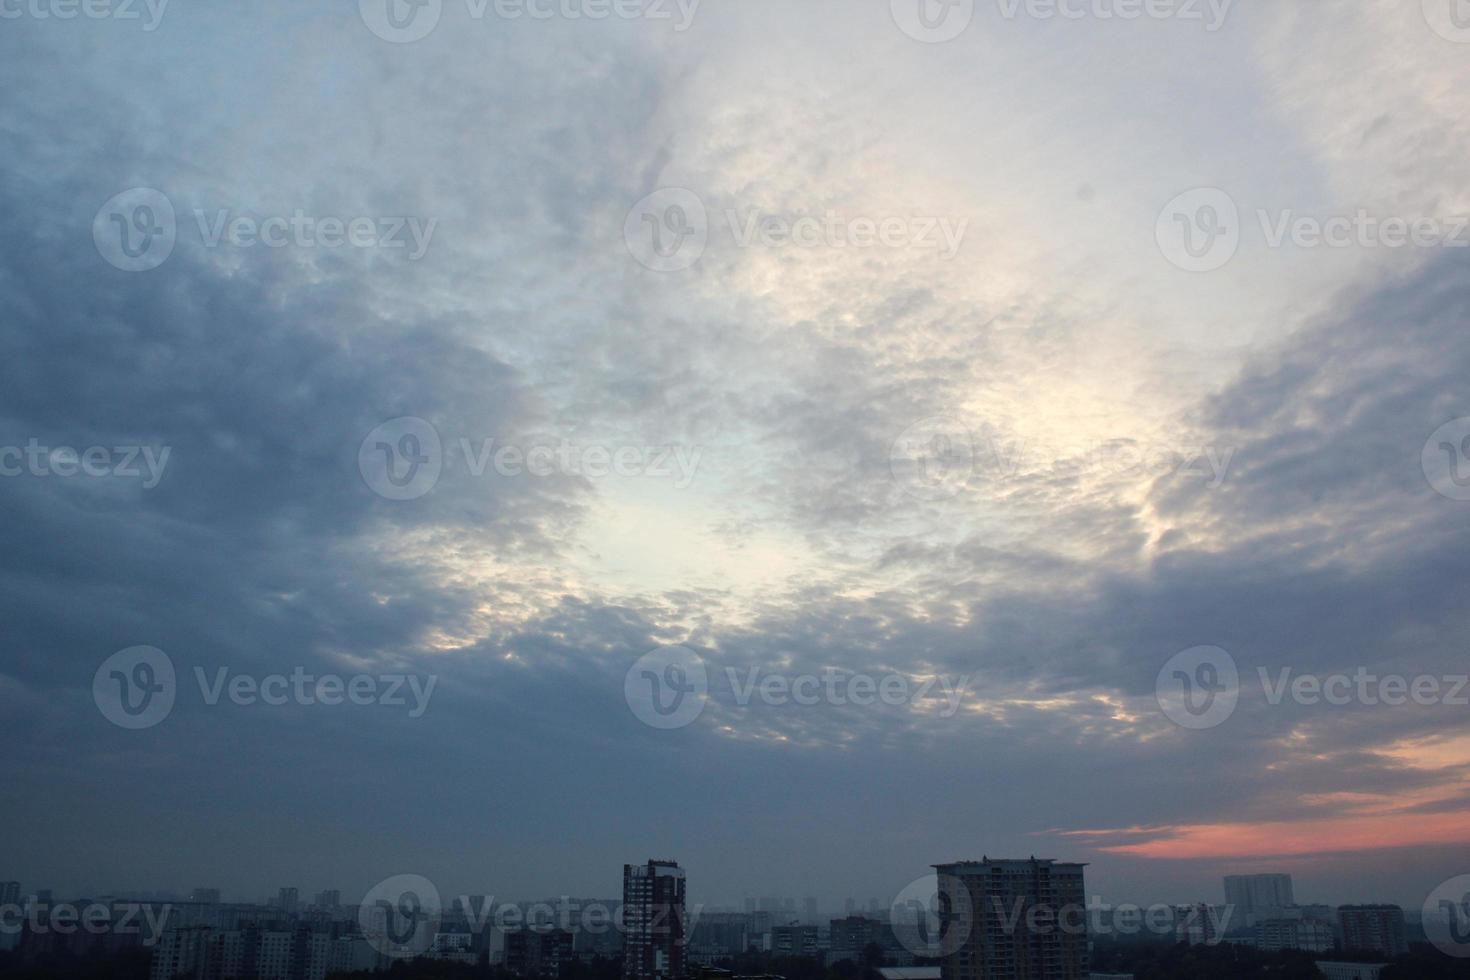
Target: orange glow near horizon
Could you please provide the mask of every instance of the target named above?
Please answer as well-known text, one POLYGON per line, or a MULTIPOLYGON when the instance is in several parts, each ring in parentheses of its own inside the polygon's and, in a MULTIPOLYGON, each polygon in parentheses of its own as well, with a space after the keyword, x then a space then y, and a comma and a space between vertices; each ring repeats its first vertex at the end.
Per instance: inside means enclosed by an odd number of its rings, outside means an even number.
MULTIPOLYGON (((1309 809, 1298 819, 1125 827, 1054 832, 1059 835, 1085 841, 1104 853, 1159 859, 1280 857, 1303 856, 1425 845, 1470 843, 1470 806, 1465 805, 1470 782, 1456 773, 1455 777, 1417 790, 1390 794, 1345 790, 1300 796, 1297 801, 1309 809)), ((1470 761, 1470 739, 1462 737, 1435 737, 1398 741, 1374 753, 1398 765, 1426 772, 1458 771, 1470 761)))
POLYGON ((1448 813, 1366 816, 1254 823, 1232 823, 1135 829, 1099 834, 1150 835, 1154 839, 1099 846, 1101 852, 1159 859, 1183 859, 1209 857, 1293 856, 1435 844, 1465 843, 1470 825, 1470 809, 1448 813))

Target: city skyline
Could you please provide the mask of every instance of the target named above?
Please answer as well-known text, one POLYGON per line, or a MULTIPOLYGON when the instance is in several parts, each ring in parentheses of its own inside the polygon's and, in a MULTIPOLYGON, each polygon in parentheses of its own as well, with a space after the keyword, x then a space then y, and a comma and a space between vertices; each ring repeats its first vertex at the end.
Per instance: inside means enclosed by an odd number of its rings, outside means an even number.
MULTIPOLYGON (((886 917, 915 896, 914 887, 932 883, 932 873, 925 873, 882 895, 820 897, 806 893, 798 895, 746 895, 726 901, 706 900, 699 892, 712 886, 696 882, 687 904, 698 912, 770 914, 774 925, 792 921, 823 923, 849 915, 886 917)), ((1340 899, 1310 891, 1300 900, 1291 894, 1298 885, 1295 875, 1279 871, 1262 871, 1242 875, 1227 875, 1183 898, 1167 896, 1111 896, 1093 885, 1090 871, 1085 902, 1101 907, 1202 904, 1233 907, 1243 915, 1253 907, 1250 899, 1231 901, 1231 878, 1287 879, 1286 892, 1292 899, 1280 905, 1264 903, 1267 907, 1372 907, 1383 902, 1401 906, 1411 916, 1417 915, 1428 894, 1404 901, 1382 893, 1370 898, 1340 899)), ((122 888, 69 890, 46 886, 46 895, 57 901, 104 897, 191 902, 256 905, 263 908, 282 907, 282 894, 289 890, 297 893, 297 906, 357 904, 354 893, 341 888, 312 885, 280 885, 254 895, 201 885, 186 889, 122 888), (334 896, 338 901, 321 902, 325 896, 334 896)), ((566 889, 515 894, 485 888, 437 888, 441 908, 448 909, 466 899, 510 906, 541 906, 573 912, 580 903, 621 904, 622 887, 578 891, 566 889)), ((37 883, 0 880, 0 886, 12 886, 20 901, 36 895, 37 883)), ((373 894, 374 888, 365 888, 356 897, 373 894)), ((954 867, 968 862, 951 862, 941 866, 954 867)), ((1007 861, 1036 860, 1034 856, 1007 861)))

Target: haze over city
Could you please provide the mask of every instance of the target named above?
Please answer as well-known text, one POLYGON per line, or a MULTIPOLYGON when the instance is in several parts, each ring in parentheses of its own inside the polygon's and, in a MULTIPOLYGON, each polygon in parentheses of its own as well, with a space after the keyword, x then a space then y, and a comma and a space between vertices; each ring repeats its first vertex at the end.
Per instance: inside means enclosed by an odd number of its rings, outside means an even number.
POLYGON ((1086 892, 1111 903, 1219 903, 1225 875, 1290 873, 1301 904, 1396 903, 1417 914, 1440 886, 1470 872, 1470 726, 1465 590, 1470 578, 1470 32, 1450 1, 984 3, 971 0, 572 0, 85 3, 0 0, 0 514, 0 740, 0 878, 68 897, 219 889, 228 901, 266 902, 285 885, 357 898, 395 874, 423 875, 445 896, 619 898, 625 863, 677 858, 693 904, 738 908, 765 895, 883 907, 937 864, 997 857, 1086 863, 1086 892))

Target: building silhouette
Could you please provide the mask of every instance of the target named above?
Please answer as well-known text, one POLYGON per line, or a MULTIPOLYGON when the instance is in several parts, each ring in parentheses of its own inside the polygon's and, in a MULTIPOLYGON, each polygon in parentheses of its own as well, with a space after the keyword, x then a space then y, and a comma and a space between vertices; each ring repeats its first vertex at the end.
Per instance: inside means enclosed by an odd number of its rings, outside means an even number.
POLYGON ((1049 859, 997 860, 987 859, 937 865, 940 970, 942 980, 1086 980, 1088 939, 1083 864, 1057 862, 1049 859))
POLYGON ((676 861, 650 859, 645 865, 624 865, 623 896, 623 977, 627 980, 669 980, 685 976, 685 874, 676 861))

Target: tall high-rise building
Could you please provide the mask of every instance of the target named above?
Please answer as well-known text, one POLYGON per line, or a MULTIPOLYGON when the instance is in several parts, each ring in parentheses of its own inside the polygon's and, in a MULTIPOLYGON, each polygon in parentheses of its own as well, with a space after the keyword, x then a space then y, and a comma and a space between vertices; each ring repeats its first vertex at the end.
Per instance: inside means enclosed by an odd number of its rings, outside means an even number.
POLYGON ((20 890, 21 886, 20 882, 14 881, 0 881, 0 905, 18 905, 20 901, 20 890))
POLYGON ((937 865, 940 969, 942 980, 1085 980, 1088 943, 1086 901, 1082 864, 1057 862, 1050 859, 998 860, 988 859, 937 865))
POLYGON ((315 905, 322 908, 335 908, 341 905, 341 897, 340 890, 336 889, 328 889, 317 894, 315 901, 315 905))
POLYGON ((818 906, 818 901, 816 897, 809 896, 803 899, 803 910, 804 922, 810 925, 814 925, 818 924, 819 915, 818 906))
POLYGON ((1385 904, 1341 906, 1337 912, 1342 948, 1351 951, 1371 951, 1394 957, 1407 953, 1408 949, 1405 930, 1405 916, 1401 906, 1385 904))
POLYGON ((1234 906, 1235 914, 1243 919, 1255 914, 1275 912, 1295 905, 1292 880, 1290 874, 1227 875, 1224 879, 1225 898, 1228 905, 1234 906))
POLYGON ((297 888, 293 887, 282 887, 279 891, 277 905, 284 913, 296 913, 299 902, 299 893, 297 888))
POLYGON ((624 865, 623 894, 624 939, 623 974, 625 980, 672 980, 685 976, 684 948, 685 904, 685 873, 675 861, 649 860, 645 865, 624 865))

